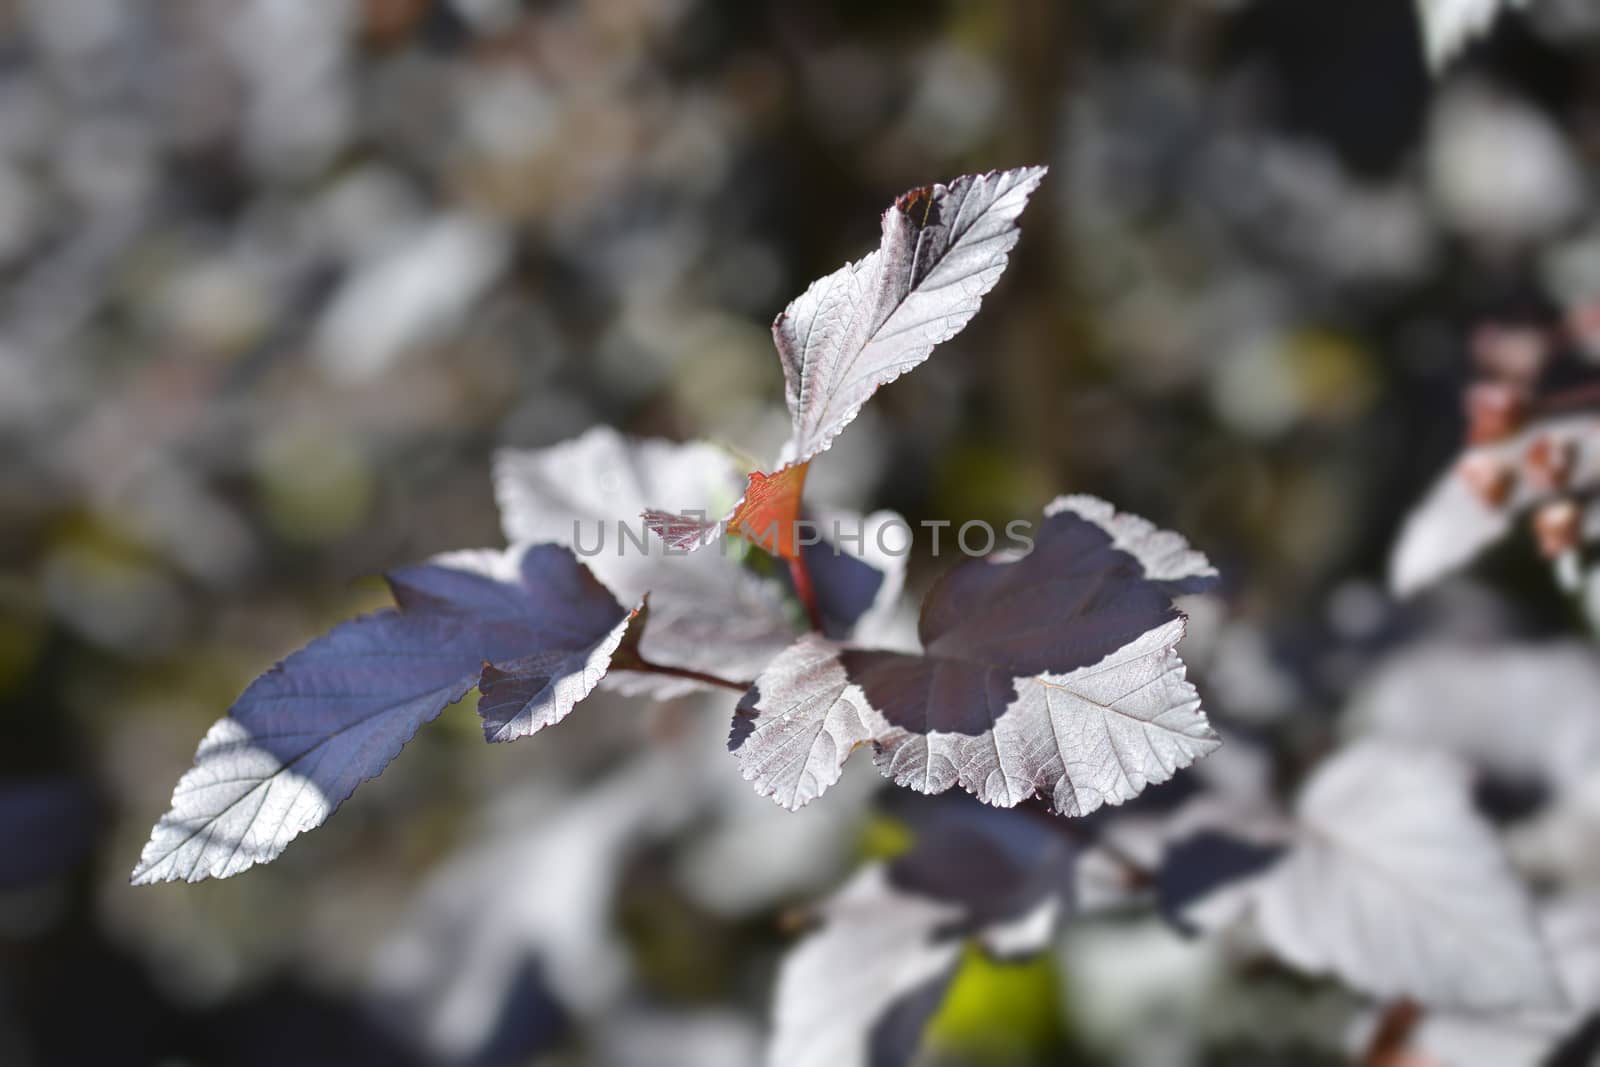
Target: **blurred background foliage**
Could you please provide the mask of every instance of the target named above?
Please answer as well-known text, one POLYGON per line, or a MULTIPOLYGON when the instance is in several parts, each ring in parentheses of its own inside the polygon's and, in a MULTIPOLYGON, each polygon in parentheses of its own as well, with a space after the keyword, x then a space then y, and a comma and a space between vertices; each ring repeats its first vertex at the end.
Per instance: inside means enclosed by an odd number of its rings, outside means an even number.
MULTIPOLYGON (((1600 18, 1585 0, 1547 0, 1432 82, 1411 5, 1400 0, 1052 0, 782 3, 775 0, 0 0, 0 1060, 8 1064, 751 1064, 757 1058, 772 968, 800 909, 861 859, 904 846, 867 804, 876 778, 853 765, 853 799, 787 817, 751 794, 719 747, 727 700, 647 708, 608 697, 536 743, 489 749, 469 709, 452 709, 333 821, 268 868, 229 882, 129 890, 125 876, 200 736, 255 673, 335 620, 385 601, 369 574, 446 548, 500 543, 487 469, 494 446, 551 444, 602 421, 638 434, 710 438, 768 461, 787 428, 768 322, 804 285, 875 242, 878 213, 900 190, 967 171, 1045 161, 1054 170, 1026 218, 1015 264, 973 325, 918 373, 887 388, 811 478, 820 503, 895 507, 913 520, 1031 517, 1056 492, 1092 491, 1186 534, 1223 569, 1228 607, 1199 618, 1189 654, 1214 717, 1321 745, 1325 717, 1383 647, 1421 626, 1555 632, 1578 624, 1531 551, 1506 552, 1472 585, 1415 608, 1383 594, 1384 559, 1404 512, 1460 445, 1469 338, 1486 323, 1544 322, 1600 293, 1600 225, 1591 166, 1600 146, 1600 18), (689 775, 695 797, 671 812, 639 790, 689 775)), ((968 965, 930 1034, 937 1062, 1214 1063, 1306 1063, 1331 1054, 1338 996, 1275 976, 1224 978, 1208 953, 1132 920, 1075 928, 1049 965, 968 965)), ((920 559, 911 584, 922 588, 948 562, 920 559)))

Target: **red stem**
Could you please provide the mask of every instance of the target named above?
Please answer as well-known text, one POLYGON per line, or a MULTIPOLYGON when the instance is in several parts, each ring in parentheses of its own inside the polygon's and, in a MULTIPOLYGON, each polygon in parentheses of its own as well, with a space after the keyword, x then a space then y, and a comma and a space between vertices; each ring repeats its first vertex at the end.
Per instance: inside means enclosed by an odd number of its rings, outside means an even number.
POLYGON ((639 659, 633 663, 619 669, 681 678, 741 692, 748 690, 754 683, 725 679, 715 675, 690 669, 655 664, 645 660, 639 659))
POLYGON ((799 554, 789 559, 790 574, 798 596, 805 607, 812 630, 820 632, 824 630, 823 622, 810 574, 799 554))
POLYGON ((729 680, 713 674, 686 668, 658 664, 645 659, 639 652, 636 645, 625 645, 614 655, 611 665, 612 670, 653 674, 680 678, 708 685, 742 692, 751 688, 755 682, 729 680))

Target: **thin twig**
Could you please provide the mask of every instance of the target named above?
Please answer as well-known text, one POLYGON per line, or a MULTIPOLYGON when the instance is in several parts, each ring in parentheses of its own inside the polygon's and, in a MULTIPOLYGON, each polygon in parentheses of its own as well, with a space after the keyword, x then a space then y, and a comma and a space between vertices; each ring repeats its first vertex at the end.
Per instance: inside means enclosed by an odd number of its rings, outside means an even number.
POLYGON ((616 665, 616 669, 680 678, 712 686, 743 692, 751 688, 755 682, 729 680, 712 674, 691 669, 657 664, 646 660, 636 654, 628 662, 616 665))

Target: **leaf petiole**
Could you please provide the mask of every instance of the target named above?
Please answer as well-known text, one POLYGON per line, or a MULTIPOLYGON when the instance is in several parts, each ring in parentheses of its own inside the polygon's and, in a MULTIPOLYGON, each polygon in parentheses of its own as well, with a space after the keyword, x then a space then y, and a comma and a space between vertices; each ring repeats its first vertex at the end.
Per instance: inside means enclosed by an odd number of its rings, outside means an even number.
POLYGON ((680 678, 716 687, 742 692, 746 691, 755 683, 727 679, 702 671, 654 663, 645 659, 635 650, 628 650, 625 654, 613 657, 612 670, 652 674, 680 678))
POLYGON ((797 594, 806 611, 810 626, 815 631, 821 633, 824 629, 821 612, 818 603, 814 586, 808 569, 802 557, 797 554, 788 560, 791 578, 797 594))

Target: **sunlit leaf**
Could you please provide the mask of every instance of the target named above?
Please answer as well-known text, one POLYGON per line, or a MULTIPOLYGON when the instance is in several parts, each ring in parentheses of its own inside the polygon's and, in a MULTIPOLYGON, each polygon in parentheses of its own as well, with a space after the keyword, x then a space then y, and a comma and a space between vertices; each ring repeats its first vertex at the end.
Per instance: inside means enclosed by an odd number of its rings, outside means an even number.
POLYGON ((814 283, 774 321, 773 332, 785 373, 787 402, 793 422, 793 435, 784 455, 787 463, 803 463, 825 450, 877 389, 926 360, 934 347, 959 333, 978 311, 983 297, 995 286, 1019 237, 1017 220, 1045 173, 1043 166, 966 176, 906 192, 883 215, 880 248, 814 283))
POLYGON ((717 519, 685 519, 681 510, 654 503, 648 513, 651 528, 675 547, 690 550, 712 544, 729 529, 788 559, 799 549, 791 532, 799 513, 807 463, 827 448, 879 388, 927 360, 935 347, 957 335, 977 313, 984 297, 996 284, 1020 235, 1016 221, 1047 171, 1043 166, 965 176, 905 192, 883 215, 880 247, 814 283, 775 319, 772 330, 784 372, 793 432, 773 473, 753 472, 740 499, 717 519))
POLYGON ((1590 490, 1600 486, 1600 420, 1593 415, 1573 415, 1543 420, 1510 439, 1471 448, 1454 463, 1407 518, 1391 558, 1390 583, 1396 593, 1409 596, 1468 563, 1510 533, 1518 516, 1568 490, 1590 490), (1559 470, 1551 470, 1550 454, 1560 455, 1559 470))
POLYGON ((1310 973, 1335 975, 1350 985, 1384 1000, 1408 997, 1432 1007, 1474 1009, 1560 1007, 1563 995, 1525 890, 1513 872, 1490 826, 1473 810, 1469 777, 1462 765, 1437 751, 1366 740, 1343 750, 1320 767, 1299 796, 1293 845, 1280 863, 1249 885, 1254 921, 1267 945, 1286 962, 1310 973))
POLYGON ((1591 1067, 1600 1051, 1600 901, 1591 892, 1559 897, 1541 906, 1538 924, 1553 955, 1570 1006, 1556 1010, 1527 1010, 1492 1012, 1432 1011, 1425 1014, 1409 1037, 1410 1051, 1449 1067, 1591 1067))
POLYGON ((228 876, 277 857, 294 837, 323 823, 362 781, 378 775, 422 725, 477 684, 486 663, 496 698, 485 703, 485 731, 490 740, 510 740, 560 720, 593 688, 628 624, 629 614, 563 547, 540 545, 507 551, 457 553, 394 572, 388 578, 398 607, 343 623, 260 676, 209 732, 173 794, 172 809, 159 820, 132 876, 135 883, 228 876))
POLYGON ((879 769, 898 784, 931 794, 959 785, 988 803, 1009 807, 1042 792, 1060 814, 1078 815, 1132 798, 1150 784, 1162 781, 1218 745, 1176 651, 1185 621, 1171 602, 1174 588, 1199 589, 1214 579, 1208 563, 1171 534, 1154 541, 1153 527, 1141 526, 1133 539, 1109 508, 1093 509, 1081 498, 1065 498, 1050 506, 1031 552, 1016 560, 967 560, 943 576, 924 600, 919 628, 923 655, 851 649, 815 634, 804 637, 763 671, 737 711, 730 746, 759 792, 792 809, 809 802, 836 781, 855 746, 871 743, 879 769))
POLYGON ((771 1067, 852 1067, 909 1062, 927 1019, 935 1012, 962 952, 962 939, 936 936, 941 927, 961 921, 961 907, 912 895, 893 886, 884 867, 867 868, 819 909, 822 925, 787 955, 775 994, 774 1029, 768 1061, 771 1067), (878 1026, 885 1026, 886 1037, 874 1036, 878 1026))

